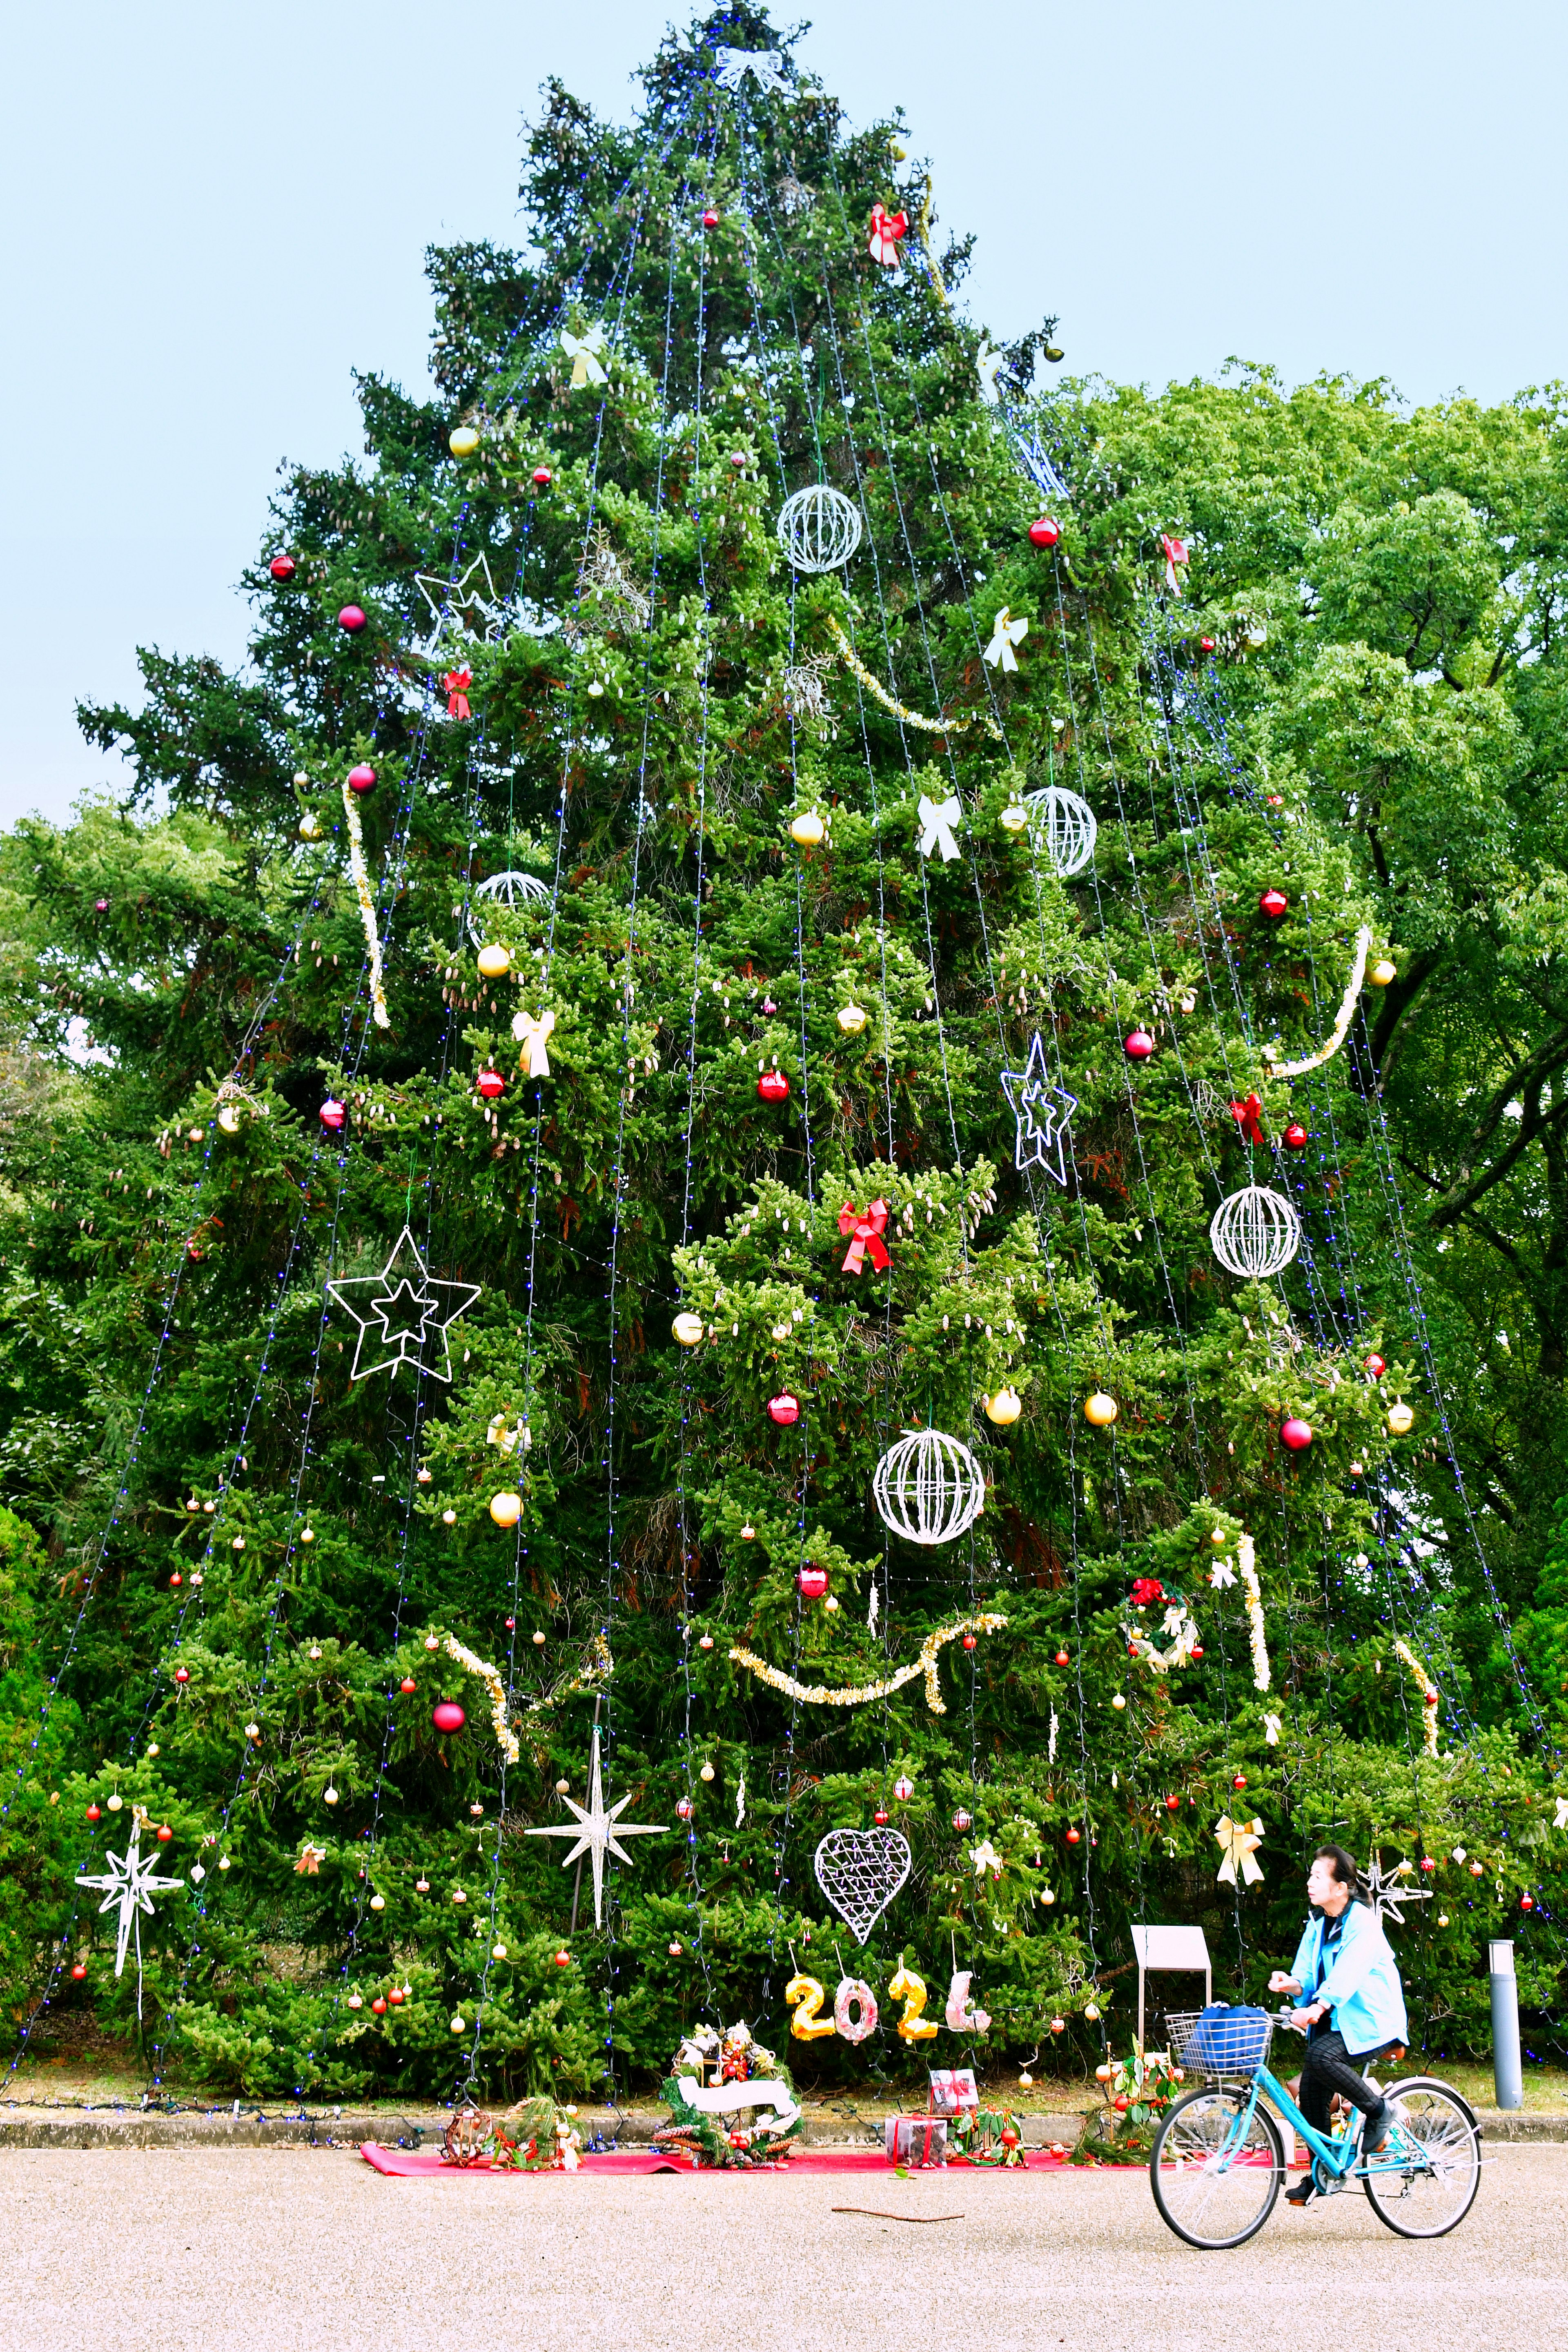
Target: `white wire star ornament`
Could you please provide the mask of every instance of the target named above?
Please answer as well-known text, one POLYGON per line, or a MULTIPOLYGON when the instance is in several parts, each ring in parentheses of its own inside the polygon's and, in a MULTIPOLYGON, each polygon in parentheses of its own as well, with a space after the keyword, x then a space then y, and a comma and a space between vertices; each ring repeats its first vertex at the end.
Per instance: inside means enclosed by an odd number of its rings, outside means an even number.
POLYGON ((1375 1852, 1371 1855, 1363 1878, 1364 1888, 1375 1916, 1399 1926, 1405 1925, 1401 1905, 1431 1898, 1431 1890, 1415 1885, 1406 1886, 1400 1882, 1414 1874, 1414 1866, 1406 1860, 1401 1860, 1388 1873, 1384 1871, 1379 1854, 1375 1852))
POLYGON ((564 1868, 586 1852, 592 1856, 595 1927, 602 1926, 603 1883, 605 1852, 628 1864, 632 1858, 616 1841, 625 1835, 664 1834, 668 1825, 628 1824, 618 1818, 631 1800, 629 1793, 606 1811, 603 1799, 599 1728, 593 1727, 588 1808, 584 1809, 568 1796, 563 1801, 576 1818, 575 1823, 534 1827, 524 1832, 529 1835, 574 1838, 576 1842, 563 1857, 564 1868))
POLYGON ((330 1295, 353 1317, 359 1328, 351 1381, 364 1379, 384 1369, 396 1370, 406 1363, 447 1383, 452 1378, 447 1328, 480 1295, 479 1286, 432 1278, 406 1224, 380 1276, 331 1279, 326 1286, 330 1295), (427 1341, 439 1340, 441 1363, 424 1360, 427 1341), (352 1294, 364 1294, 363 1310, 352 1294))
POLYGON ((140 1822, 133 1822, 130 1843, 123 1857, 106 1852, 107 1870, 101 1874, 79 1875, 76 1882, 80 1886, 106 1890, 100 1914, 119 1906, 115 1975, 118 1979, 123 1971, 131 1938, 134 1928, 138 1978, 138 2016, 142 2015, 142 1952, 140 1937, 140 1915, 153 1916, 153 1893, 176 1890, 185 1883, 182 1878, 158 1875, 152 1868, 152 1856, 144 1863, 139 1850, 140 1822))
POLYGON ((502 613, 504 603, 495 586, 486 555, 480 553, 458 577, 416 574, 415 581, 430 611, 434 626, 433 648, 452 624, 465 635, 482 639, 488 638, 491 622, 502 613))
POLYGON ((1068 1091, 1050 1085, 1041 1034, 1036 1032, 1024 1072, 1003 1070, 1001 1085, 1017 1124, 1015 1163, 1019 1171, 1038 1164, 1065 1189, 1068 1181, 1067 1154, 1071 1117, 1079 1105, 1068 1091))

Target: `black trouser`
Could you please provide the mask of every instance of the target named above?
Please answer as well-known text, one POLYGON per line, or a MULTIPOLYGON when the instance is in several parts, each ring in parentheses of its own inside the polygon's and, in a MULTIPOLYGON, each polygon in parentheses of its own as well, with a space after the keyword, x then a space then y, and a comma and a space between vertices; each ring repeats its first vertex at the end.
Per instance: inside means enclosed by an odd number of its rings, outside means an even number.
POLYGON ((1383 2095, 1369 2085, 1358 2069, 1393 2046, 1386 2044, 1355 2056, 1348 2053, 1342 2037, 1336 2030, 1317 2028, 1311 2035, 1300 2074, 1298 2103, 1303 2116, 1316 2129, 1327 2137, 1331 2097, 1335 2094, 1370 2116, 1380 2116, 1384 2104, 1383 2095))

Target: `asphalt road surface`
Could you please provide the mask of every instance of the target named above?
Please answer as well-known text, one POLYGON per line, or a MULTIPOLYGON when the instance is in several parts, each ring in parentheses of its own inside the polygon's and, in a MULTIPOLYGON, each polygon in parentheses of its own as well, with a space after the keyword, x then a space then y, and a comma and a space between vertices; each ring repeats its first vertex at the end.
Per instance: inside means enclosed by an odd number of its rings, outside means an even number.
POLYGON ((1261 2235, 1237 2252, 1198 2254, 1173 2238, 1156 2216, 1143 2174, 714 2176, 382 2178, 347 2150, 0 2151, 0 2344, 16 2352, 919 2352, 961 2341, 997 2352, 1059 2347, 1287 2352, 1327 2341, 1396 2352, 1568 2345, 1568 2145, 1490 2148, 1477 2206, 1452 2236, 1425 2244, 1394 2239, 1357 2192, 1297 2213, 1279 2205, 1261 2235), (837 2205, 868 2206, 911 2221, 833 2211, 837 2205))

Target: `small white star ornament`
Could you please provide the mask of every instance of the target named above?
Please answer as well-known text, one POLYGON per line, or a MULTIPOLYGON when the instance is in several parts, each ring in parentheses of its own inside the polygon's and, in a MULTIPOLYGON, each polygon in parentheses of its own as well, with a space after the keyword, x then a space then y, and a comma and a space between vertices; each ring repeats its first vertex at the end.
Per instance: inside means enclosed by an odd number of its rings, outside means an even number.
POLYGON ((415 583, 430 610, 435 631, 432 648, 453 621, 464 633, 482 639, 488 636, 490 624, 505 605, 495 586, 486 555, 479 554, 458 577, 415 574, 415 583))
POLYGON ((1363 1885, 1375 1916, 1400 1927, 1405 1924, 1401 1906, 1409 1903, 1431 1899, 1431 1890, 1418 1886, 1406 1886, 1400 1882, 1414 1874, 1412 1863, 1403 1859, 1385 1874, 1379 1854, 1373 1853, 1363 1875, 1363 1885))
POLYGON ((153 1893, 176 1890, 185 1883, 182 1878, 155 1874, 149 1860, 143 1862, 139 1850, 140 1822, 133 1822, 131 1840, 124 1856, 106 1853, 107 1870, 101 1874, 78 1875, 78 1885, 105 1890, 105 1899, 100 1906, 100 1914, 119 1906, 115 1977, 122 1975, 130 1941, 134 1929, 138 1976, 138 2016, 142 2016, 142 1953, 140 1937, 140 1915, 153 1916, 153 1893))
POLYGON ((447 1383, 452 1376, 447 1333, 449 1326, 479 1297, 479 1286, 431 1278, 407 1225, 379 1276, 331 1279, 326 1286, 330 1295, 347 1310, 359 1327, 351 1380, 356 1381, 390 1366, 394 1370, 407 1362, 447 1383), (426 1343, 439 1340, 441 1363, 424 1361, 426 1343))
POLYGON ((568 1796, 563 1800, 576 1817, 575 1823, 534 1827, 526 1832, 527 1835, 574 1838, 577 1841, 563 1858, 565 1868, 585 1852, 592 1855, 595 1927, 602 1926, 603 1882, 605 1853, 628 1864, 632 1858, 616 1841, 626 1835, 667 1833, 668 1824, 642 1825, 622 1822, 618 1817, 631 1800, 628 1794, 606 1811, 603 1799, 599 1728, 593 1727, 588 1808, 584 1809, 568 1796))

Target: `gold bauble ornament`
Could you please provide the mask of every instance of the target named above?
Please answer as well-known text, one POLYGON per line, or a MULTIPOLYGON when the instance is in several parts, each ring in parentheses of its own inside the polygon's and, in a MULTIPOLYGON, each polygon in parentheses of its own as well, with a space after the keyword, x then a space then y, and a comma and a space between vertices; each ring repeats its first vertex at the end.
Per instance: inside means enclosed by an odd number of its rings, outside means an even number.
POLYGON ((673 1338, 684 1348, 693 1347, 700 1343, 703 1336, 704 1327, 701 1317, 690 1311, 682 1311, 674 1318, 672 1326, 673 1338))
POLYGON ((485 944, 479 950, 477 959, 479 971, 487 978, 495 979, 503 976, 510 968, 511 960, 509 948, 500 941, 485 944))
POLYGON ((1371 969, 1367 976, 1372 983, 1380 988, 1384 988, 1391 984, 1397 975, 1397 969, 1393 961, 1385 958, 1379 961, 1371 969))
POLYGON ((319 821, 312 813, 307 812, 302 817, 298 829, 300 836, 308 841, 314 841, 321 838, 322 829, 319 821))
POLYGON ((1084 1407, 1085 1418, 1092 1426, 1108 1427, 1116 1421, 1119 1409, 1116 1401, 1104 1391, 1097 1391, 1087 1400, 1084 1407))
POLYGON ((492 1496, 489 1507, 490 1517, 499 1528, 509 1528, 516 1526, 521 1517, 522 1506, 521 1496, 514 1492, 503 1491, 492 1496))
POLYGON ((1010 835, 1016 835, 1025 831, 1029 822, 1027 810, 1021 800, 1016 800, 1005 807, 999 815, 998 821, 1003 829, 1010 835))
POLYGON ((1413 1410, 1407 1403, 1401 1402, 1391 1406, 1386 1416, 1386 1424, 1391 1435, 1402 1436, 1409 1433, 1414 1424, 1415 1415, 1413 1410))
POLYGON ((216 1115, 216 1124, 226 1134, 236 1135, 241 1128, 241 1116, 237 1107, 226 1102, 218 1108, 216 1115))
POLYGON ((1010 1426, 1018 1420, 1022 1411, 1022 1402, 1017 1393, 1008 1387, 1005 1387, 994 1394, 984 1397, 984 1406, 987 1416, 994 1424, 1000 1426, 1010 1426))
POLYGON ((714 1768, 710 1761, 705 1760, 700 1769, 700 1778, 705 1782, 710 1782, 715 1776, 714 1768))
POLYGON ((853 1002, 840 1008, 837 1016, 838 1027, 847 1035, 857 1035, 866 1027, 868 1016, 863 1008, 853 1002))
POLYGON ((824 840, 826 827, 823 819, 816 811, 801 811, 792 819, 789 829, 792 837, 797 845, 804 846, 816 845, 824 840))
POLYGON ((1120 1711, 1125 1708, 1126 1703, 1124 1694, 1117 1693, 1112 1696, 1111 1703, 1113 1709, 1120 1711))
POLYGON ((448 437, 448 446, 452 454, 458 458, 465 458, 473 455, 479 446, 480 436, 473 426, 461 425, 453 429, 448 437))

